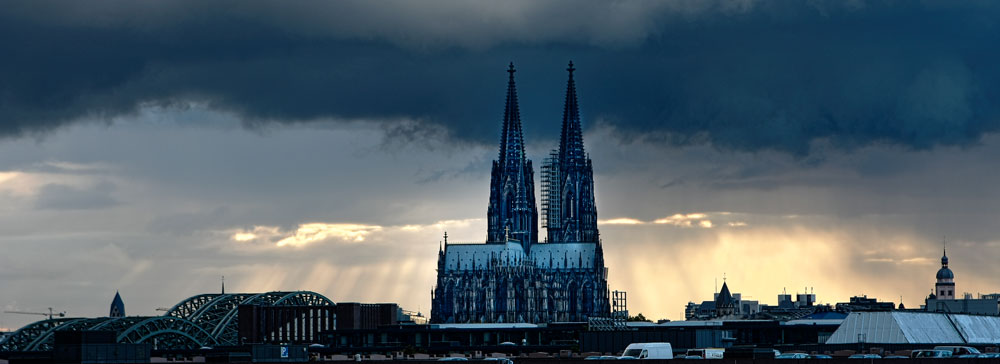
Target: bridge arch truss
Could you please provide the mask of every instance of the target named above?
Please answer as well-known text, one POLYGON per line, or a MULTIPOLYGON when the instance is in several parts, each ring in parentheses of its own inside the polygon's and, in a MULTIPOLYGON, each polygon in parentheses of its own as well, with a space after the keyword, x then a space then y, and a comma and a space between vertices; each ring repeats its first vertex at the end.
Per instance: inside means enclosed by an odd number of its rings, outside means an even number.
POLYGON ((189 349, 207 346, 224 346, 239 345, 238 334, 238 307, 245 304, 280 306, 334 306, 333 302, 321 294, 309 291, 217 294, 202 294, 190 297, 176 304, 162 316, 135 316, 115 318, 106 317, 94 318, 63 318, 43 320, 25 326, 0 341, 0 351, 44 351, 53 349, 55 331, 108 330, 118 332, 117 341, 121 343, 155 343, 160 349, 189 349))

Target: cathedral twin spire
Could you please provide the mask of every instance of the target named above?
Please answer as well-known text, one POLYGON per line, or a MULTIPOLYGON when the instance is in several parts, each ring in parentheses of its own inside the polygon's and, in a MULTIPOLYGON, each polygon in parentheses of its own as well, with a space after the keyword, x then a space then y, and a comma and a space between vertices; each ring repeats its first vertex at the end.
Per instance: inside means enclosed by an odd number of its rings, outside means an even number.
POLYGON ((582 134, 578 103, 573 76, 574 67, 571 61, 567 70, 569 73, 565 100, 560 143, 559 148, 559 155, 560 161, 568 165, 576 165, 585 163, 585 158, 583 145, 582 134))
MULTIPOLYGON (((593 194, 593 178, 591 162, 584 152, 581 126, 573 73, 575 69, 571 61, 567 69, 569 73, 559 149, 547 162, 543 170, 543 209, 550 242, 597 242, 596 211, 593 194)), ((488 243, 497 243, 515 240, 521 243, 525 250, 529 250, 531 244, 538 241, 538 214, 535 202, 532 163, 526 156, 514 76, 516 71, 512 62, 508 70, 509 76, 498 160, 494 161, 491 182, 490 203, 488 209, 488 243)))
POLYGON ((488 209, 488 232, 487 243, 500 243, 512 240, 520 242, 527 251, 531 243, 537 241, 538 232, 537 221, 537 210, 535 205, 532 162, 526 157, 514 76, 516 71, 512 62, 508 70, 509 76, 498 160, 493 162, 491 181, 490 203, 488 209))
POLYGON ((550 159, 545 168, 555 175, 548 178, 550 185, 546 188, 549 205, 545 212, 550 241, 581 242, 599 242, 594 191, 592 164, 584 149, 579 109, 573 74, 575 69, 571 61, 567 70, 569 74, 565 99, 560 142, 557 159, 550 159))
POLYGON ((515 70, 513 63, 510 63, 508 71, 509 77, 504 114, 499 156, 500 164, 506 166, 509 162, 512 166, 522 163, 526 160, 522 130, 514 76, 515 70))
POLYGON ((432 292, 431 323, 516 322, 581 322, 593 317, 608 317, 610 313, 607 277, 602 248, 597 235, 591 162, 584 151, 572 64, 566 95, 559 148, 552 151, 541 172, 543 224, 548 230, 546 238, 539 235, 539 212, 536 204, 532 161, 527 158, 514 76, 516 71, 512 63, 508 69, 508 81, 498 155, 492 164, 488 217, 487 244, 469 244, 449 246, 447 233, 439 249, 437 285, 432 292))

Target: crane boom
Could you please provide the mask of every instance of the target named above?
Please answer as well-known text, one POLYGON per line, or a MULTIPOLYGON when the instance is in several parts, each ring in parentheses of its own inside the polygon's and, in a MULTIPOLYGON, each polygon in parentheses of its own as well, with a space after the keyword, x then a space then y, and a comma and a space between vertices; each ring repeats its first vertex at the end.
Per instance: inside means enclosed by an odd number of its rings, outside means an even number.
POLYGON ((6 313, 20 314, 33 315, 37 315, 48 316, 50 320, 55 316, 61 317, 65 317, 66 313, 65 311, 61 312, 54 312, 50 306, 48 313, 40 312, 18 311, 3 311, 6 313))

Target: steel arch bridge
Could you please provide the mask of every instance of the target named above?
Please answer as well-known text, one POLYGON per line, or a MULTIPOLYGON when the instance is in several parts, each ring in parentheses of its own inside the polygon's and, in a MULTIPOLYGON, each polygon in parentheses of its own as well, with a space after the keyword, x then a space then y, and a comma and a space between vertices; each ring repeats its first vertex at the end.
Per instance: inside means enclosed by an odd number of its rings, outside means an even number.
POLYGON ((239 345, 236 316, 240 305, 301 306, 334 306, 333 301, 316 292, 304 291, 286 292, 248 293, 214 294, 201 294, 182 301, 166 312, 165 316, 171 316, 190 320, 207 331, 218 341, 219 345, 239 345))
POLYGON ((238 345, 237 313, 240 304, 287 306, 334 306, 333 302, 321 294, 308 291, 219 294, 202 294, 188 298, 169 309, 163 316, 137 316, 114 318, 107 317, 93 318, 63 318, 43 320, 25 326, 0 341, 0 351, 46 351, 52 349, 56 331, 110 330, 118 332, 117 341, 121 343, 155 343, 158 349, 194 349, 205 346, 227 346, 238 345))
POLYGON ((0 351, 47 351, 53 349, 55 331, 72 331, 109 330, 118 332, 117 343, 147 343, 156 342, 158 347, 166 348, 189 349, 215 345, 216 341, 205 331, 190 321, 173 317, 161 316, 144 317, 140 316, 115 318, 76 318, 43 320, 29 325, 17 331, 7 339, 0 343, 0 351))

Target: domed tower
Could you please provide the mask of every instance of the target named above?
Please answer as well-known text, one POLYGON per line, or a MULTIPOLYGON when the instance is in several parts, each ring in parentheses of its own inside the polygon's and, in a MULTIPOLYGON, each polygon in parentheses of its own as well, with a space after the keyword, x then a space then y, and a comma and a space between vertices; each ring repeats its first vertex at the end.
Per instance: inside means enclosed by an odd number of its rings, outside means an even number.
POLYGON ((942 267, 938 270, 936 275, 935 294, 937 299, 942 300, 950 300, 955 299, 955 292, 954 273, 948 267, 948 258, 946 254, 946 248, 941 259, 942 267))

